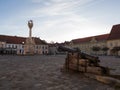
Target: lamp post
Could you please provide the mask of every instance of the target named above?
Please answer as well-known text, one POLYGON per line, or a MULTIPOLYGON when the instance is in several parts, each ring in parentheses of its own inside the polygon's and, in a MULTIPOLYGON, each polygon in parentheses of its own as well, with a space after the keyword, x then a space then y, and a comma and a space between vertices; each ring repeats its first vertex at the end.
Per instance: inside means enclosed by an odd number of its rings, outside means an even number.
POLYGON ((22 42, 22 56, 24 53, 24 42, 22 42))

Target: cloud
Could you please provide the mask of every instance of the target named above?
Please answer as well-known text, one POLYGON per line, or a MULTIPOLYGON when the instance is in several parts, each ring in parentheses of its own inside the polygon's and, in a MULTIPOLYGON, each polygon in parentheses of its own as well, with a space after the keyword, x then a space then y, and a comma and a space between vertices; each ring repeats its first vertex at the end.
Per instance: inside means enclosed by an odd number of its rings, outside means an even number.
MULTIPOLYGON (((99 26, 98 24, 93 22, 93 21, 86 17, 82 16, 82 14, 77 13, 78 9, 78 8, 83 7, 88 4, 94 2, 95 0, 62 0, 46 0, 43 2, 44 4, 43 6, 38 8, 39 9, 34 10, 34 16, 36 16, 39 18, 35 18, 40 21, 42 22, 39 22, 34 29, 35 29, 34 34, 35 36, 39 36, 45 39, 50 42, 51 41, 59 41, 61 42, 65 40, 70 40, 77 37, 82 37, 90 35, 94 35, 96 32, 96 34, 100 32, 101 31, 97 29, 104 29, 102 28, 103 27, 99 28, 100 24, 99 26), (41 20, 42 17, 42 21, 41 20)), ((42 2, 37 0, 33 2, 36 3, 40 3, 42 2)))
POLYGON ((100 25, 83 17, 79 15, 73 14, 70 15, 72 16, 65 16, 61 18, 49 20, 49 19, 43 22, 41 26, 35 26, 38 28, 35 28, 34 35, 39 36, 46 39, 46 40, 50 42, 50 41, 54 41, 58 42, 57 41, 61 42, 65 40, 68 40, 69 41, 73 39, 74 38, 86 37, 86 36, 90 35, 94 35, 96 32, 96 34, 100 33, 103 29, 102 26, 100 29, 100 25))
POLYGON ((79 13, 77 12, 82 10, 80 8, 84 7, 90 3, 94 2, 96 0, 31 0, 31 4, 33 4, 37 7, 30 6, 29 9, 25 10, 22 11, 24 12, 19 13, 18 16, 16 16, 12 18, 6 23, 8 25, 3 28, 4 29, 14 31, 16 35, 27 36, 28 34, 27 20, 32 19, 34 24, 33 29, 33 36, 40 37, 43 39, 44 39, 49 42, 52 41, 58 42, 62 42, 66 40, 71 40, 74 38, 78 38, 90 35, 92 35, 94 31, 96 33, 100 32, 98 29, 98 28, 102 30, 104 28, 99 28, 100 25, 99 25, 88 18, 83 16, 82 13, 79 13), (11 29, 7 28, 10 27, 11 27, 11 29))
MULTIPOLYGON (((93 1, 94 0, 74 0, 76 1, 72 0, 49 0, 45 2, 45 0, 43 3, 48 3, 46 4, 42 7, 39 9, 38 7, 37 11, 36 9, 34 13, 38 14, 38 15, 42 14, 48 16, 63 15, 67 15, 65 14, 69 15, 68 14, 70 15, 71 13, 75 13, 75 12, 77 9, 77 7, 82 7, 84 5, 89 3, 93 1)), ((42 1, 40 0, 39 0, 40 3, 42 1)), ((36 1, 38 2, 38 0, 36 1)))

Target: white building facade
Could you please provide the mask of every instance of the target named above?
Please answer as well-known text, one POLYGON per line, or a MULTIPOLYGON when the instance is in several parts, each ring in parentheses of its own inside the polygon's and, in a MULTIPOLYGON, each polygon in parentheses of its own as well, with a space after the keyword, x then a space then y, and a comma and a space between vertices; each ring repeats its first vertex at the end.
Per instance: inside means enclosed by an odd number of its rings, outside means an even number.
MULTIPOLYGON (((0 50, 5 50, 1 53, 7 54, 11 54, 24 55, 25 50, 23 49, 25 49, 24 46, 25 48, 24 42, 25 44, 26 38, 24 37, 11 36, 1 35, 0 35, 0 50)), ((33 54, 47 54, 49 52, 48 49, 49 48, 47 43, 42 40, 38 38, 34 38, 35 41, 34 50, 35 53, 33 54)))

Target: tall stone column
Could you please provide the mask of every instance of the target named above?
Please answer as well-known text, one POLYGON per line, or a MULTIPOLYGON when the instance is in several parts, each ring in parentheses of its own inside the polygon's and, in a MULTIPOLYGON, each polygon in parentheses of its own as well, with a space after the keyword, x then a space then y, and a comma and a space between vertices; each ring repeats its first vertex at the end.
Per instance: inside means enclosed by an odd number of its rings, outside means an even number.
POLYGON ((32 36, 32 33, 33 21, 31 20, 28 21, 29 33, 29 38, 33 37, 32 36))
POLYGON ((25 54, 30 54, 30 55, 35 53, 35 42, 33 38, 32 37, 32 32, 33 22, 34 21, 30 20, 28 22, 29 33, 29 37, 26 39, 25 46, 25 50, 24 48, 25 54))

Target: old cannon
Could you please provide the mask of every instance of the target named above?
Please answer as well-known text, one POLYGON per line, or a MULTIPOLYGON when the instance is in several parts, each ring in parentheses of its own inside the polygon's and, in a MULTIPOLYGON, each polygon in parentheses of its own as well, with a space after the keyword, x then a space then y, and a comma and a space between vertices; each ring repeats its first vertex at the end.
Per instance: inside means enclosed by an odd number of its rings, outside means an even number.
POLYGON ((58 51, 67 52, 67 55, 64 66, 63 65, 63 69, 68 70, 73 70, 77 71, 90 73, 102 75, 108 75, 109 73, 109 69, 106 67, 100 66, 99 63, 100 61, 98 57, 94 56, 81 52, 81 50, 77 48, 70 48, 63 46, 59 46, 58 49, 58 51))

